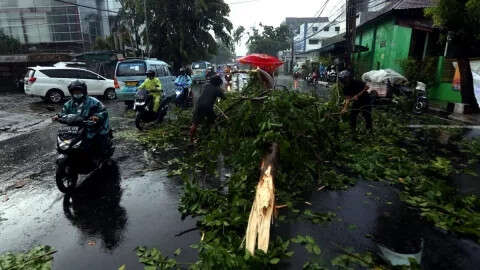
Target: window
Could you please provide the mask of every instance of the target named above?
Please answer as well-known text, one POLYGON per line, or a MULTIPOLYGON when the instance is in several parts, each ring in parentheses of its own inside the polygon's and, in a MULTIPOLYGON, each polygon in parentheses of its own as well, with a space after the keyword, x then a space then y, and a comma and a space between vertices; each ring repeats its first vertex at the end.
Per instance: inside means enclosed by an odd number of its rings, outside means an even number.
POLYGON ((119 76, 145 76, 146 70, 146 66, 144 62, 125 62, 119 64, 117 70, 116 75, 119 76))
POLYGON ((326 26, 322 29, 325 31, 329 31, 329 26, 326 26))
POLYGON ((49 69, 47 70, 41 70, 42 73, 51 78, 73 78, 73 74, 69 71, 71 70, 57 69, 49 69))
POLYGON ((192 66, 193 69, 206 69, 207 67, 206 63, 196 62, 197 63, 193 63, 192 66))
POLYGON ((310 39, 309 42, 310 45, 315 45, 319 44, 319 40, 317 39, 310 39))
POLYGON ((72 70, 74 73, 75 77, 72 78, 76 78, 84 80, 98 80, 98 76, 95 74, 91 72, 83 70, 72 70))
POLYGON ((165 76, 171 76, 171 73, 168 67, 169 66, 163 66, 163 67, 165 71, 165 76))
POLYGON ((313 32, 318 32, 318 27, 314 27, 312 28, 313 32))
POLYGON ((338 26, 336 26, 335 29, 336 32, 339 32, 340 31, 340 27, 338 26))

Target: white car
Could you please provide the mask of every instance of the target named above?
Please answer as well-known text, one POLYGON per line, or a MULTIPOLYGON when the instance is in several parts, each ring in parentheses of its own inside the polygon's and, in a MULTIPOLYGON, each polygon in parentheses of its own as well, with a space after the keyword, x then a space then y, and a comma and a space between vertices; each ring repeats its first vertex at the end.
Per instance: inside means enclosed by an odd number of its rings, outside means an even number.
POLYGON ((108 100, 116 99, 116 95, 114 81, 106 78, 89 70, 77 68, 59 67, 37 67, 29 67, 25 79, 24 89, 26 95, 33 96, 38 96, 51 103, 60 103, 65 97, 70 96, 68 89, 68 85, 75 80, 83 80, 87 85, 87 90, 89 95, 94 96, 101 96, 108 100))

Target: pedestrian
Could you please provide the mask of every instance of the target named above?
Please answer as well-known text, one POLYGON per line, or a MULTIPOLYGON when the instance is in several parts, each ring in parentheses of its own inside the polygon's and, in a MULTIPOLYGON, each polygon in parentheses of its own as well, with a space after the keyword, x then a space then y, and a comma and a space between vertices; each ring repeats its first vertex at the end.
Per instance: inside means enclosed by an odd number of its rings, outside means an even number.
POLYGON ((366 127, 368 131, 372 131, 372 112, 371 99, 367 91, 369 88, 363 81, 354 79, 351 72, 347 70, 343 70, 339 75, 339 80, 343 87, 343 93, 345 97, 345 104, 342 113, 346 113, 351 103, 352 108, 350 114, 350 123, 353 134, 356 134, 357 119, 359 114, 362 114, 366 122, 366 127))
POLYGON ((213 109, 214 105, 218 98, 226 99, 225 95, 221 88, 223 81, 219 74, 210 78, 209 83, 206 84, 200 96, 194 109, 193 121, 192 125, 190 129, 190 141, 193 143, 197 128, 201 123, 202 121, 207 120, 207 128, 215 121, 216 116, 213 109))
POLYGON ((301 75, 300 72, 300 67, 296 64, 293 69, 294 88, 296 90, 298 87, 298 80, 299 80, 301 75))

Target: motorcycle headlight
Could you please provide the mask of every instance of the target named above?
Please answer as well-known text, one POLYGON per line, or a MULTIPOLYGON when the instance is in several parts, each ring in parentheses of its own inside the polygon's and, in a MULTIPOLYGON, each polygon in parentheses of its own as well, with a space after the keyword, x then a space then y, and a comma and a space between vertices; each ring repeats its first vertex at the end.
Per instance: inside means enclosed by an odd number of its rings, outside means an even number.
POLYGON ((69 148, 72 141, 71 139, 67 140, 61 140, 59 137, 58 139, 58 145, 61 150, 67 150, 69 148))

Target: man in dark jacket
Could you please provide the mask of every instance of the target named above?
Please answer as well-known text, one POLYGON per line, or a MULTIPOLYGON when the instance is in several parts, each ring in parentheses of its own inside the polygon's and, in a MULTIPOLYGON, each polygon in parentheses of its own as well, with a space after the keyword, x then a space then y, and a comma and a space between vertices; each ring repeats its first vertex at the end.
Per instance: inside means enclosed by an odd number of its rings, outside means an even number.
POLYGON ((339 79, 342 84, 343 88, 343 93, 345 97, 345 105, 342 111, 344 114, 348 109, 349 105, 352 104, 352 108, 350 114, 350 124, 353 132, 356 133, 357 119, 361 112, 366 122, 366 126, 367 130, 372 131, 372 115, 371 117, 372 110, 371 103, 371 99, 367 91, 369 88, 364 82, 360 80, 356 80, 352 78, 352 74, 347 69, 339 73, 339 79))
POLYGON ((96 123, 97 125, 87 128, 87 139, 93 150, 98 151, 98 154, 108 156, 111 149, 109 116, 105 106, 97 99, 88 95, 87 86, 84 81, 76 80, 71 82, 68 88, 72 99, 64 104, 62 111, 59 115, 54 117, 53 120, 57 120, 65 116, 73 114, 81 116, 86 120, 90 120, 96 123))
POLYGON ((219 75, 211 77, 209 82, 204 88, 200 96, 194 109, 193 122, 190 131, 190 139, 192 143, 199 124, 206 118, 208 126, 214 122, 216 116, 213 110, 213 107, 218 97, 219 98, 225 99, 225 96, 221 88, 223 81, 219 75))

